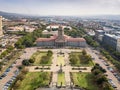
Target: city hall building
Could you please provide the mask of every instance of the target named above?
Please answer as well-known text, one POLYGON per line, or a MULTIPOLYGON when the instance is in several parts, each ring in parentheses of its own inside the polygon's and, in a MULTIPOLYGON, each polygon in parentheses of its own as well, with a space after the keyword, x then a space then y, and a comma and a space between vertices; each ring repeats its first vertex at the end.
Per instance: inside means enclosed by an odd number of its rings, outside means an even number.
POLYGON ((60 26, 58 29, 58 35, 54 35, 49 38, 38 38, 36 41, 37 46, 44 47, 59 47, 57 48, 64 47, 85 47, 86 45, 86 40, 83 38, 73 38, 69 36, 65 35, 64 36, 64 31, 62 27, 60 26))

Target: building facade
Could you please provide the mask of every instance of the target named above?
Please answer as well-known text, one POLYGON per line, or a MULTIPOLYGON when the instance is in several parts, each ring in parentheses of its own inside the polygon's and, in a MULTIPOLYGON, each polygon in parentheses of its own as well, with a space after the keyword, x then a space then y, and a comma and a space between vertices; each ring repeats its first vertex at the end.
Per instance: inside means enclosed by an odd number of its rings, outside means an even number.
POLYGON ((109 46, 110 46, 115 50, 119 52, 120 52, 120 36, 118 36, 110 34, 105 34, 103 38, 103 43, 109 46))
POLYGON ((86 40, 83 38, 73 38, 69 36, 65 35, 64 34, 64 29, 61 27, 59 27, 58 31, 58 35, 54 35, 49 38, 38 38, 36 41, 37 46, 44 47, 85 47, 86 45, 86 40))
POLYGON ((103 37, 105 33, 105 31, 101 30, 96 30, 95 32, 95 36, 98 41, 102 42, 103 37))
POLYGON ((3 36, 2 25, 2 16, 0 16, 0 37, 3 36))

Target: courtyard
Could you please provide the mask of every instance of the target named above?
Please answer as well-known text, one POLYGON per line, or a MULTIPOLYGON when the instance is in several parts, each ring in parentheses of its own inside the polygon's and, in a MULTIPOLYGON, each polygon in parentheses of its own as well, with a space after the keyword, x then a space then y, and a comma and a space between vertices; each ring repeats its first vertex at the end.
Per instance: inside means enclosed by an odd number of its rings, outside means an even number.
MULTIPOLYGON (((91 90, 94 89, 94 85, 90 87, 87 87, 88 83, 92 83, 92 81, 90 81, 90 77, 88 77, 87 79, 85 78, 91 74, 85 74, 85 72, 88 73, 92 72, 91 71, 91 67, 94 66, 89 63, 87 63, 87 67, 82 63, 78 63, 80 64, 78 68, 78 66, 72 66, 69 58, 71 53, 76 55, 78 57, 81 53, 82 52, 77 52, 74 50, 64 50, 64 49, 59 52, 58 49, 54 50, 54 49, 49 50, 45 49, 40 49, 31 55, 30 59, 34 59, 35 60, 33 64, 24 68, 28 69, 28 72, 23 79, 19 84, 18 90, 33 90, 39 88, 46 87, 53 88, 51 87, 66 88, 76 87, 83 88, 87 88, 91 90), (50 56, 47 54, 48 52, 49 51, 54 54, 51 54, 49 59, 47 63, 43 64, 42 62, 41 64, 42 57, 46 56, 50 56), (78 73, 81 72, 81 74, 78 73), (70 73, 72 72, 72 74, 71 74, 70 73), (72 75, 72 79, 71 76, 71 75, 72 75), (82 80, 83 82, 80 81, 82 80), (63 54, 60 54, 61 53, 63 54), (85 68, 87 69, 84 69, 85 68)), ((43 60, 46 60, 46 58, 43 58, 43 60)), ((79 51, 81 51, 80 49, 79 51)), ((74 56, 73 58, 75 58, 74 56)))

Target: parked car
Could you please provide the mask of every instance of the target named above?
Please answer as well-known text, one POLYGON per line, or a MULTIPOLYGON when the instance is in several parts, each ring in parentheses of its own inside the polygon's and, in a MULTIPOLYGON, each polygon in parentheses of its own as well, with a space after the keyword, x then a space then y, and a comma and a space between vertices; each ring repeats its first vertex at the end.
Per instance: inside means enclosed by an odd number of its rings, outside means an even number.
POLYGON ((109 66, 109 64, 107 62, 103 61, 103 63, 105 66, 109 66))
POLYGON ((108 81, 113 88, 117 88, 115 84, 112 80, 113 79, 108 79, 108 81))
POLYGON ((110 71, 114 71, 112 67, 108 67, 106 68, 110 71))
POLYGON ((3 77, 0 77, 0 81, 2 78, 3 77))
POLYGON ((1 76, 1 77, 5 77, 6 75, 4 72, 1 76))

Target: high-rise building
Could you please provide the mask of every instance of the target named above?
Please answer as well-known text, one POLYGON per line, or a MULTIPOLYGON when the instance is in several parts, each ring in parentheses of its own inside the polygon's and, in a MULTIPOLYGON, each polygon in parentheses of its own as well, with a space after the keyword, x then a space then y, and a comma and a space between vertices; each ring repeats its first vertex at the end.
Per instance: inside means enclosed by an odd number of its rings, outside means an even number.
POLYGON ((3 34, 2 27, 2 16, 0 16, 0 36, 4 35, 3 34))
POLYGON ((103 43, 109 46, 110 46, 115 50, 119 52, 120 52, 120 36, 118 34, 118 36, 110 34, 105 34, 103 38, 103 43))

